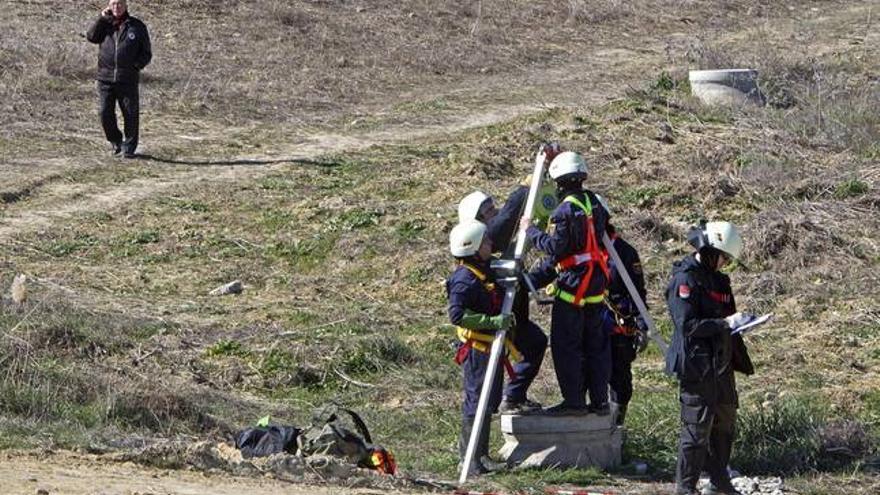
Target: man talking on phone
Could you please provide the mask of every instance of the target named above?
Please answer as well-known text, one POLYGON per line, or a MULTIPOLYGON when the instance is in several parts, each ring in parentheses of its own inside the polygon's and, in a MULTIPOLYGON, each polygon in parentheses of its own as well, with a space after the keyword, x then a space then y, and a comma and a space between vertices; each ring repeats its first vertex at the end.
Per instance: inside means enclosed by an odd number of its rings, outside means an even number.
POLYGON ((152 56, 150 41, 146 25, 140 20, 129 15, 126 0, 110 0, 107 7, 89 29, 86 36, 89 41, 99 45, 97 84, 99 93, 101 122, 106 138, 110 142, 113 155, 128 158, 135 158, 138 144, 139 112, 139 92, 138 88, 140 72, 150 63, 152 56), (122 113, 124 122, 124 135, 117 126, 116 107, 117 103, 122 113))

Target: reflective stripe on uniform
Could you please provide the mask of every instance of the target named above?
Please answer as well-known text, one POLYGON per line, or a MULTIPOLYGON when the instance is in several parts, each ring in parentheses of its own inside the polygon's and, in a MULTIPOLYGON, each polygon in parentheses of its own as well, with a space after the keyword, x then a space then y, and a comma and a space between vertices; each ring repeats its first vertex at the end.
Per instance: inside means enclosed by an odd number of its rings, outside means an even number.
POLYGON ((561 271, 592 261, 593 257, 591 253, 579 253, 568 257, 557 263, 557 271, 561 271))
POLYGON ((561 289, 559 289, 554 283, 547 286, 546 291, 548 295, 554 296, 565 302, 578 306, 583 306, 587 304, 595 304, 602 303, 606 294, 604 293, 597 295, 583 297, 577 304, 575 301, 577 296, 561 289))

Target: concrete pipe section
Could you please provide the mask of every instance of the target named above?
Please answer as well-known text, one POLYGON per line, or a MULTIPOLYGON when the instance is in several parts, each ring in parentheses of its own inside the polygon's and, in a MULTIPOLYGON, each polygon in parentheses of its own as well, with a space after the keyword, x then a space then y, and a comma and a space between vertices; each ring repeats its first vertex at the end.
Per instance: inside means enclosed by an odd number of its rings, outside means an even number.
POLYGON ((764 98, 757 85, 757 71, 750 69, 723 69, 721 70, 695 70, 689 72, 689 78, 692 94, 705 104, 735 106, 746 104, 764 105, 764 98))

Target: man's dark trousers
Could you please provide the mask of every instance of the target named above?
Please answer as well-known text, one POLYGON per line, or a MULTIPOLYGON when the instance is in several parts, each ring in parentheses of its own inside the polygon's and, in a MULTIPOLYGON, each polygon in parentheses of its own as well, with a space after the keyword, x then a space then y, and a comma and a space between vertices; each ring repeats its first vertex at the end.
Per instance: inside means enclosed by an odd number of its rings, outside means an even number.
POLYGON ((553 305, 551 321, 551 352, 564 404, 569 407, 585 407, 585 394, 589 391, 590 403, 597 406, 606 403, 608 399, 608 384, 610 376, 610 339, 602 321, 601 306, 597 304, 588 304, 583 307, 578 307, 557 299, 553 305))
POLYGON ((139 119, 139 100, 138 83, 114 83, 103 81, 98 81, 98 86, 100 102, 100 114, 103 128, 107 140, 113 143, 121 143, 122 152, 129 155, 135 154, 138 143, 139 119), (116 109, 117 102, 122 112, 124 123, 124 137, 117 124, 116 109))
POLYGON ((612 334, 611 341, 612 371, 610 381, 611 393, 611 397, 613 401, 622 406, 626 407, 631 399, 633 391, 631 363, 636 359, 636 350, 634 341, 634 337, 620 334, 612 334))
MULTIPOLYGON (((722 403, 712 399, 713 394, 711 389, 707 395, 706 385, 681 383, 680 387, 681 417, 682 421, 676 477, 679 491, 694 490, 703 470, 709 473, 710 480, 715 487, 726 487, 730 485, 730 480, 727 470, 734 442, 737 405, 733 403, 722 403)), ((719 388, 734 390, 732 372, 718 377, 718 382, 723 382, 719 388)))

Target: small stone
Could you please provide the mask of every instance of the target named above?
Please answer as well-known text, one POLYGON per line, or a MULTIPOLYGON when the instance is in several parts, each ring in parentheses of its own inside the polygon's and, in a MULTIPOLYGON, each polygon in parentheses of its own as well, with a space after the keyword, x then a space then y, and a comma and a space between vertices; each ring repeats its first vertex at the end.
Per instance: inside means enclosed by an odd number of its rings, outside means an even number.
POLYGON ((13 302, 17 304, 24 304, 27 300, 27 286, 26 284, 27 278, 24 274, 20 274, 15 277, 11 286, 11 294, 13 302))
POLYGON ((209 295, 219 296, 231 294, 239 294, 242 292, 243 288, 242 282, 239 280, 235 280, 224 285, 216 288, 210 291, 209 295))
POLYGON ((45 489, 37 489, 35 493, 37 494, 35 495, 49 495, 49 491, 45 489))
POLYGON ((667 122, 661 122, 658 127, 658 134, 655 138, 655 140, 668 144, 675 144, 674 132, 672 126, 667 122))

